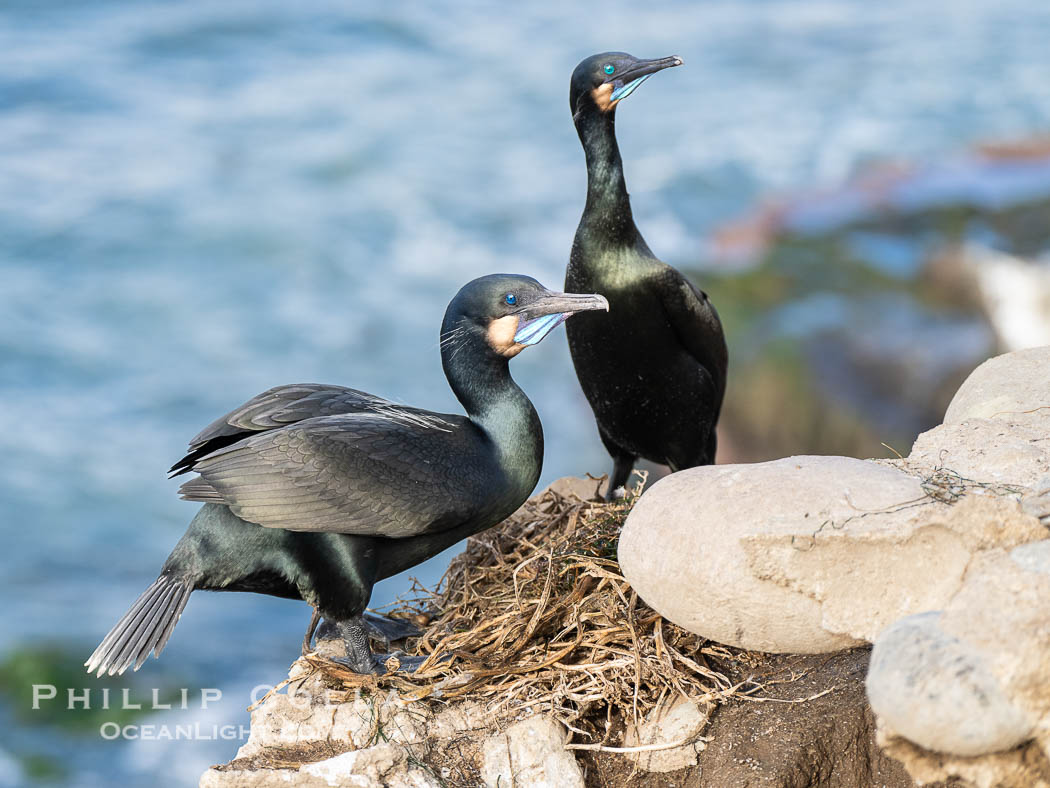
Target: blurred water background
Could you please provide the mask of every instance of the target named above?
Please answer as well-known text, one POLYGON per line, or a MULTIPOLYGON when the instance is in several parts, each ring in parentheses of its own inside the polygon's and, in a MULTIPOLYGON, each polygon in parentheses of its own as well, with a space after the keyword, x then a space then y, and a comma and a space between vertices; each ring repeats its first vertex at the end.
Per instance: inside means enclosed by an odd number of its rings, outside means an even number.
MULTIPOLYGON (((583 158, 567 109, 567 77, 580 58, 617 48, 645 57, 680 54, 686 66, 658 75, 619 108, 618 131, 636 218, 651 247, 711 291, 730 332, 732 373, 722 434, 722 461, 821 451, 885 457, 937 422, 955 385, 982 359, 1039 333, 1039 301, 1016 341, 995 314, 1018 315, 1009 299, 1045 274, 1050 167, 1040 134, 1050 129, 1050 6, 1025 0, 739 1, 482 4, 470 2, 90 2, 7 0, 0 8, 0 446, 3 455, 0 638, 0 785, 191 785, 209 764, 232 757, 239 741, 103 741, 98 731, 107 711, 30 711, 27 687, 33 682, 72 687, 130 687, 148 706, 149 688, 220 688, 225 698, 204 711, 193 693, 189 709, 124 714, 141 723, 244 724, 251 687, 280 680, 296 655, 309 612, 303 604, 246 595, 194 596, 165 654, 127 681, 87 682, 78 665, 157 571, 197 506, 178 501, 164 472, 203 424, 272 384, 309 381, 345 384, 436 410, 458 410, 440 371, 436 332, 446 303, 464 281, 491 271, 524 272, 559 287, 585 189, 583 158)), ((515 362, 515 375, 541 412, 547 441, 543 483, 569 473, 604 472, 607 464, 559 333, 515 362)), ((372 603, 385 605, 409 586, 399 577, 379 585, 372 603)), ((411 573, 432 584, 447 564, 446 555, 411 573)))

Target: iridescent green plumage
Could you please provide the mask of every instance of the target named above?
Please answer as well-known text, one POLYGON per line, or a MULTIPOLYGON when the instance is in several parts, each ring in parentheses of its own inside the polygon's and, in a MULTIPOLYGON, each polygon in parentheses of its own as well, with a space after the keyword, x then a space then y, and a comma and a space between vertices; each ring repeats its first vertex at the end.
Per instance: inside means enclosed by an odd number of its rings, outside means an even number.
POLYGON ((680 58, 641 61, 625 53, 609 52, 587 58, 574 71, 570 87, 570 107, 585 154, 588 174, 587 202, 575 236, 566 273, 567 292, 597 292, 609 298, 611 314, 603 320, 583 315, 565 328, 578 379, 593 410, 601 439, 613 458, 614 466, 608 491, 610 496, 624 485, 638 456, 678 469, 715 462, 716 426, 725 390, 727 351, 718 313, 705 295, 672 267, 655 258, 634 222, 615 133, 615 112, 619 101, 657 70, 681 64, 680 58))
MULTIPOLYGON (((165 563, 159 577, 110 632, 86 663, 90 672, 120 673, 162 650, 192 590, 247 591, 304 600, 333 623, 347 645, 350 667, 362 672, 382 669, 369 647, 363 613, 375 582, 414 566, 469 535, 498 523, 523 503, 537 483, 542 465, 543 437, 537 411, 509 374, 508 359, 524 347, 517 338, 549 315, 566 316, 582 310, 608 308, 601 296, 554 294, 529 277, 494 274, 466 284, 448 306, 442 328, 441 355, 446 377, 467 415, 431 413, 343 387, 302 384, 273 388, 212 423, 191 442, 189 454, 172 467, 173 473, 199 473, 179 489, 184 498, 205 503, 165 563), (493 335, 494 324, 510 330, 493 335)), ((526 333, 536 342, 557 323, 548 321, 526 333)))

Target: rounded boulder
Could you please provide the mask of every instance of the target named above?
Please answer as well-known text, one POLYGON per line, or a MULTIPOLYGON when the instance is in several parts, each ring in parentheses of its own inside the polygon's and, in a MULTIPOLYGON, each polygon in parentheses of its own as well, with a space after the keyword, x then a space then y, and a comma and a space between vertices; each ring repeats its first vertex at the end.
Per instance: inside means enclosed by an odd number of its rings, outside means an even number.
MULTIPOLYGON (((640 498, 621 533, 618 552, 622 573, 646 603, 674 623, 717 642, 755 650, 786 653, 825 653, 865 642, 867 631, 852 631, 840 610, 825 609, 823 599, 842 596, 837 587, 846 581, 848 593, 860 599, 877 592, 840 565, 842 554, 850 555, 854 548, 842 544, 843 550, 814 550, 846 527, 862 533, 877 528, 881 512, 922 497, 921 481, 890 466, 850 458, 802 456, 756 464, 697 467, 663 478, 640 498)), ((880 543, 870 543, 880 554, 895 555, 880 543)), ((943 552, 933 542, 925 551, 943 552)))
POLYGON ((1050 347, 1044 346, 1011 352, 987 360, 974 370, 959 388, 948 407, 944 419, 945 425, 958 424, 969 419, 998 419, 1034 415, 1050 418, 1050 347))

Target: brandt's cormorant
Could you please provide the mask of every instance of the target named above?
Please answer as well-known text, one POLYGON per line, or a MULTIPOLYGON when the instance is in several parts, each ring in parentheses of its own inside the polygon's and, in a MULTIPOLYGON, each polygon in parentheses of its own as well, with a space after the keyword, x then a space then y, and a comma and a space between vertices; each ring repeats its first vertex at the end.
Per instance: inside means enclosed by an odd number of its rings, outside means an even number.
POLYGON ((566 291, 602 293, 612 305, 608 319, 579 318, 566 326, 570 350, 581 386, 595 414, 600 437, 615 462, 606 497, 612 498, 625 484, 638 457, 669 465, 672 471, 715 462, 716 425, 724 394, 728 354, 718 313, 705 294, 690 283, 680 272, 656 258, 635 226, 615 134, 616 105, 656 72, 682 63, 678 56, 643 61, 621 52, 609 52, 586 58, 572 72, 569 107, 586 155, 588 186, 586 205, 574 239, 566 275, 566 291))
MULTIPOLYGON (((334 625, 346 644, 349 666, 358 672, 383 672, 383 657, 371 654, 367 631, 373 627, 363 617, 374 583, 418 564, 464 538, 500 522, 520 506, 535 487, 542 467, 543 435, 537 412, 509 374, 508 361, 576 312, 609 308, 603 296, 550 292, 531 277, 496 274, 477 279, 464 286, 448 305, 442 324, 440 350, 444 374, 467 415, 440 414, 401 405, 353 389, 312 384, 282 386, 267 391, 209 425, 190 444, 188 454, 171 468, 174 475, 191 471, 200 475, 180 486, 183 499, 205 502, 168 558, 159 575, 103 640, 86 663, 89 672, 121 673, 132 665, 137 670, 152 651, 160 655, 193 590, 248 591, 307 601, 321 615, 334 625)), ((402 657, 402 669, 420 664, 402 657)))

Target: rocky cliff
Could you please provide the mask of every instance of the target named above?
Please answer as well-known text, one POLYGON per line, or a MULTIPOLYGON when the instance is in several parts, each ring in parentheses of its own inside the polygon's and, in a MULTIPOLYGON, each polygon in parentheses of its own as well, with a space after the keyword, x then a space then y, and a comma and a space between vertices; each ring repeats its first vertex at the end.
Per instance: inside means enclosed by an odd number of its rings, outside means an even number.
POLYGON ((824 786, 831 788, 927 785, 1050 786, 1050 537, 1050 347, 1009 354, 986 363, 959 390, 941 425, 919 437, 908 456, 890 462, 806 456, 767 463, 691 469, 660 480, 644 496, 609 505, 595 501, 596 483, 565 479, 537 496, 505 524, 471 540, 438 594, 400 610, 425 626, 412 648, 435 657, 414 676, 358 677, 330 660, 341 647, 328 641, 294 664, 287 683, 253 711, 251 736, 234 761, 208 770, 201 786, 338 785, 375 786, 824 786))

